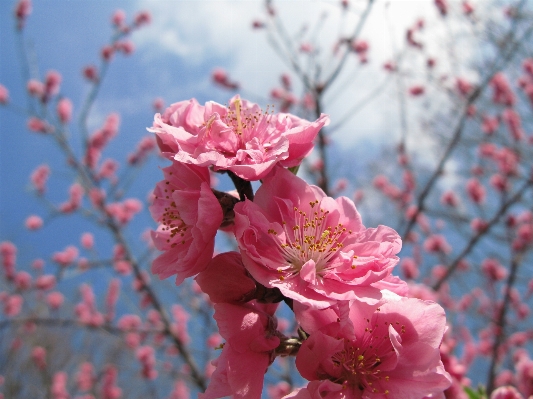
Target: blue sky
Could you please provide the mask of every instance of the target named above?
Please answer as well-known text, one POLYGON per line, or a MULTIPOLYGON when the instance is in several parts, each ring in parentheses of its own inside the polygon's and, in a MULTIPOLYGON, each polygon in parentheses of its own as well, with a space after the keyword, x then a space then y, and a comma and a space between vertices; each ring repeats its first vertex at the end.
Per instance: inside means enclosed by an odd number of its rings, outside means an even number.
MULTIPOLYGON (((152 23, 131 36, 137 50, 130 57, 116 54, 89 121, 92 129, 98 128, 109 112, 119 112, 121 116, 119 135, 110 145, 106 156, 117 156, 121 162, 143 136, 153 120, 152 101, 161 96, 167 104, 196 97, 200 103, 210 100, 226 103, 231 94, 213 86, 209 73, 217 66, 226 67, 231 77, 241 82, 246 97, 263 104, 270 89, 277 85, 280 74, 289 70, 270 47, 265 32, 251 30, 251 21, 262 16, 261 1, 116 1, 34 0, 33 12, 28 21, 24 39, 33 51, 32 55, 39 65, 38 77, 42 79, 47 70, 54 69, 63 75, 61 94, 73 100, 75 119, 89 87, 80 74, 86 64, 99 64, 99 50, 111 37, 110 17, 117 8, 124 8, 129 21, 138 10, 148 9, 152 14, 152 23)), ((27 264, 36 257, 48 258, 52 252, 61 250, 68 245, 78 245, 81 232, 95 230, 92 224, 77 216, 69 216, 67 220, 51 220, 47 229, 30 233, 25 230, 24 221, 29 214, 38 214, 46 219, 46 208, 30 192, 29 175, 37 165, 48 163, 52 169, 48 192, 51 202, 56 205, 66 200, 72 176, 66 170, 62 155, 49 138, 39 136, 26 130, 26 115, 13 110, 0 108, 0 241, 11 240, 19 246, 20 264, 27 264)), ((385 77, 380 65, 392 55, 392 42, 403 43, 403 28, 413 23, 417 15, 437 16, 430 0, 408 1, 392 1, 389 12, 394 21, 384 19, 384 0, 361 35, 371 41, 369 68, 358 71, 356 59, 351 60, 333 93, 327 100, 325 112, 331 114, 332 124, 345 113, 354 99, 360 98, 385 77)), ((366 107, 342 129, 334 133, 335 147, 341 155, 336 154, 332 162, 336 170, 351 175, 360 173, 359 167, 373 156, 378 157, 379 143, 390 143, 399 132, 394 86, 366 107)), ((25 86, 20 69, 20 60, 12 15, 14 1, 0 0, 0 83, 9 89, 12 103, 22 108, 25 104, 25 86)), ((295 34, 307 18, 311 21, 325 10, 330 16, 321 39, 326 50, 330 44, 326 40, 343 29, 338 25, 339 1, 277 1, 285 24, 295 34)), ((132 189, 132 194, 144 199, 162 175, 157 165, 162 162, 152 161, 138 177, 132 189)), ((144 228, 152 223, 146 212, 128 230, 129 236, 136 241, 144 228)), ((109 243, 97 242, 97 247, 104 250, 109 249, 109 243)), ((77 129, 73 123, 72 136, 75 144, 77 129)), ((296 93, 301 94, 301 86, 296 83, 296 93)))
MULTIPOLYGON (((97 128, 109 112, 120 112, 121 126, 117 142, 110 146, 110 156, 124 155, 123 149, 133 150, 136 143, 146 133, 145 127, 151 125, 153 114, 151 103, 157 97, 162 97, 166 104, 195 97, 202 103, 211 99, 224 104, 231 94, 213 86, 209 74, 217 65, 226 68, 234 79, 240 81, 251 99, 261 102, 278 82, 280 74, 288 71, 269 45, 265 32, 251 30, 251 20, 262 17, 261 2, 217 1, 86 1, 35 1, 23 38, 38 69, 32 71, 33 77, 42 79, 48 70, 55 69, 63 75, 61 94, 73 100, 75 119, 89 87, 81 76, 82 68, 89 64, 99 64, 99 50, 111 37, 110 17, 117 8, 124 8, 129 21, 138 10, 148 9, 152 14, 152 24, 132 35, 136 50, 132 56, 116 55, 89 120, 90 128, 97 128)), ((37 247, 61 249, 72 243, 72 234, 32 232, 29 240, 20 240, 27 235, 22 223, 29 214, 36 213, 44 217, 41 206, 29 193, 29 175, 38 164, 49 163, 52 168, 49 193, 54 204, 66 200, 69 178, 57 171, 64 165, 56 160, 62 158, 51 141, 26 130, 26 115, 9 109, 0 109, 0 239, 22 242, 25 247, 24 256, 37 256, 37 247)), ((20 67, 20 54, 12 16, 14 2, 2 1, 0 5, 0 82, 10 90, 11 103, 22 108, 26 105, 24 84, 20 67)), ((345 141, 355 136, 353 130, 376 136, 390 131, 385 128, 391 118, 373 117, 374 112, 370 109, 363 116, 364 123, 349 124, 349 134, 343 134, 345 141)), ((299 10, 303 3, 296 1, 281 1, 279 7, 287 26, 295 30, 305 22, 299 10)), ((331 13, 333 22, 338 9, 337 2, 309 2, 309 12, 316 17, 324 9, 331 13)), ((385 34, 376 38, 376 63, 367 76, 374 77, 384 56, 385 34)), ((345 101, 333 99, 330 114, 341 116, 345 101)), ((158 168, 152 168, 145 178, 154 182, 160 179, 158 168)), ((152 185, 144 180, 138 190, 146 190, 152 185)), ((74 123, 72 127, 73 142, 76 143, 76 127, 74 123)), ((380 22, 373 31, 380 32, 380 22)), ((296 84, 296 94, 302 89, 296 84)))

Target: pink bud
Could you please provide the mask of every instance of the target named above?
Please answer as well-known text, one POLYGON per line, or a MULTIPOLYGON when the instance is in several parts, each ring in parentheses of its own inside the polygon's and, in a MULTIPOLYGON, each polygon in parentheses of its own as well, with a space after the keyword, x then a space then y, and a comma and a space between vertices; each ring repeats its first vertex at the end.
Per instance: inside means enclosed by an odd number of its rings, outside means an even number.
POLYGON ((47 123, 44 121, 36 117, 30 117, 27 123, 27 125, 28 129, 32 131, 37 133, 41 133, 45 134, 50 132, 51 127, 49 127, 47 123))
POLYGON ((32 263, 32 268, 38 271, 42 270, 44 267, 45 262, 44 261, 43 259, 35 259, 32 263))
POLYGON ((435 5, 442 16, 446 16, 448 12, 448 5, 446 0, 434 0, 435 5))
POLYGON ((105 62, 110 62, 114 54, 114 49, 112 46, 106 45, 101 50, 101 56, 105 62))
POLYGON ((64 302, 64 298, 63 294, 57 291, 56 291, 49 293, 46 298, 48 305, 52 310, 56 310, 60 308, 63 304, 64 302))
POLYGON ((404 274, 405 278, 409 280, 418 278, 419 274, 418 266, 414 260, 415 259, 407 257, 402 260, 400 267, 401 269, 404 274))
POLYGON ((89 65, 83 68, 83 76, 88 80, 94 82, 98 81, 98 74, 97 67, 93 65, 89 65))
POLYGON ((116 26, 117 27, 121 27, 125 22, 126 16, 125 12, 121 9, 118 9, 113 13, 112 18, 112 24, 116 26))
POLYGON ((16 5, 15 8, 15 16, 17 20, 17 27, 20 31, 23 27, 24 29, 25 21, 32 11, 32 5, 31 0, 19 0, 16 5))
POLYGON ((155 99, 152 104, 154 110, 159 113, 163 111, 164 109, 164 100, 160 97, 159 97, 155 99))
POLYGON ((92 249, 94 245, 94 238, 93 234, 86 232, 87 233, 83 233, 81 237, 81 243, 82 247, 88 250, 92 249))
POLYGON ((425 93, 425 89, 424 86, 420 85, 414 85, 409 88, 409 94, 414 97, 423 95, 425 93))
POLYGON ((32 183, 39 194, 44 193, 45 189, 45 185, 47 180, 50 173, 50 169, 49 169, 48 165, 44 164, 37 167, 32 173, 30 179, 32 183))
POLYGON ((228 74, 224 69, 220 68, 215 68, 212 72, 212 78, 215 83, 227 89, 234 90, 239 88, 239 83, 230 81, 228 74))
POLYGON ((523 399, 523 397, 514 387, 510 386, 504 386, 498 388, 491 393, 490 399, 523 399))
POLYGON ((351 46, 353 51, 359 54, 368 52, 369 46, 369 45, 367 41, 365 40, 359 40, 352 42, 351 46))
POLYGON ((252 27, 255 29, 260 29, 265 27, 265 23, 262 21, 258 20, 254 20, 252 24, 252 27))
POLYGON ((32 355, 31 353, 32 358, 35 363, 36 366, 41 370, 46 368, 46 351, 43 347, 39 346, 37 346, 32 349, 32 355))
POLYGON ((120 41, 115 43, 114 49, 121 52, 125 55, 129 55, 133 53, 135 47, 134 46, 133 42, 132 42, 128 40, 123 40, 125 41, 120 41))
POLYGON ((143 25, 149 24, 151 21, 151 14, 147 11, 143 11, 141 12, 140 12, 135 16, 134 21, 135 26, 139 27, 143 25))
POLYGON ((0 84, 0 104, 4 105, 8 103, 9 101, 9 93, 6 87, 0 84))
POLYGON ((26 219, 25 224, 27 229, 32 230, 37 230, 41 228, 43 224, 43 222, 42 218, 36 215, 31 215, 26 219))
POLYGON ((47 290, 51 289, 55 286, 56 282, 56 279, 54 275, 48 275, 43 275, 38 277, 35 281, 35 287, 38 289, 43 290, 47 290))
POLYGON ((242 262, 240 254, 236 252, 228 252, 216 256, 212 259, 207 268, 199 274, 195 279, 203 291, 208 294, 212 302, 218 303, 223 302, 238 302, 244 300, 255 291, 255 283, 247 274, 242 262))
POLYGON ((26 90, 27 89, 29 95, 33 96, 34 97, 41 97, 44 95, 45 91, 45 87, 43 83, 37 80, 33 79, 32 79, 27 82, 26 90))
POLYGON ((504 279, 507 275, 507 271, 504 266, 503 266, 495 259, 491 258, 487 258, 482 262, 481 269, 482 271, 489 280, 494 281, 499 281, 504 279))
POLYGON ((9 296, 7 298, 4 302, 4 312, 7 317, 16 316, 20 313, 24 301, 23 297, 17 294, 9 296))
POLYGON ((49 70, 51 71, 48 71, 45 77, 45 95, 49 97, 58 94, 60 88, 60 84, 62 80, 61 74, 58 72, 54 70, 49 70))
POLYGON ((55 252, 52 257, 52 260, 60 265, 60 266, 65 267, 71 265, 78 256, 78 249, 74 246, 68 246, 61 252, 55 252))
POLYGON ((59 120, 64 124, 70 122, 72 114, 72 102, 67 98, 62 98, 62 99, 58 101, 57 108, 57 112, 59 120))
POLYGON ((90 265, 90 263, 88 259, 82 257, 78 260, 77 265, 77 266, 81 271, 85 271, 89 269, 90 265))
POLYGON ((466 15, 471 15, 474 11, 474 7, 470 2, 465 0, 464 2, 463 0, 462 7, 463 13, 466 15))
POLYGON ((17 273, 16 274, 14 280, 17 289, 22 290, 26 290, 30 288, 32 280, 31 276, 28 272, 22 271, 17 273))

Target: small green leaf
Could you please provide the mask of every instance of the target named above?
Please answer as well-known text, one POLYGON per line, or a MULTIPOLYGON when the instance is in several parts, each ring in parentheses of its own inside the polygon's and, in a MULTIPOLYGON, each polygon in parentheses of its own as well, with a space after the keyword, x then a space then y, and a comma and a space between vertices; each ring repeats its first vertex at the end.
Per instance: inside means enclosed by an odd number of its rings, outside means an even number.
POLYGON ((298 166, 290 167, 289 166, 288 170, 295 175, 297 175, 297 173, 299 169, 300 165, 296 165, 298 166))
POLYGON ((480 385, 477 389, 478 390, 473 390, 472 388, 465 386, 464 385, 463 389, 470 399, 484 399, 488 398, 486 396, 484 387, 480 385))

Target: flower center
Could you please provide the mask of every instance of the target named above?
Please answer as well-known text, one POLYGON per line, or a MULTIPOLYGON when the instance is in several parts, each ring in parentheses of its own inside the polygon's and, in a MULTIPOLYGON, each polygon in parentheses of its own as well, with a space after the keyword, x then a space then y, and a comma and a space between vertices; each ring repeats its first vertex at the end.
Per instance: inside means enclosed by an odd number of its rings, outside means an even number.
MULTIPOLYGON (((385 388, 391 378, 380 370, 380 365, 395 355, 395 351, 390 340, 388 328, 390 323, 386 322, 378 324, 376 316, 376 322, 372 325, 370 319, 365 319, 368 326, 361 340, 353 341, 345 340, 345 349, 335 354, 332 358, 334 365, 342 368, 339 378, 333 381, 343 385, 343 388, 371 392, 376 393, 389 394, 389 390, 385 388)), ((405 327, 401 326, 401 334, 405 333, 405 327)))
POLYGON ((165 181, 166 188, 164 190, 164 197, 155 197, 155 200, 161 200, 167 203, 169 205, 164 207, 164 211, 160 218, 160 222, 163 226, 161 231, 168 231, 170 234, 166 241, 170 244, 171 248, 175 247, 179 244, 185 244, 186 240, 185 234, 186 234, 188 228, 185 222, 181 218, 175 202, 171 200, 171 195, 176 189, 170 187, 170 181, 165 181))
MULTIPOLYGON (((274 109, 271 110, 269 105, 264 113, 259 107, 249 108, 242 108, 242 104, 240 99, 236 99, 233 103, 233 107, 227 107, 227 112, 225 117, 225 121, 228 126, 232 128, 238 138, 239 148, 244 149, 251 139, 257 138, 261 144, 266 153, 271 145, 271 135, 272 127, 270 126, 273 121, 274 109)), ((207 125, 209 128, 209 120, 207 125)))
MULTIPOLYGON (((349 231, 340 223, 334 226, 325 223, 329 213, 330 212, 320 208, 312 210, 320 202, 318 200, 308 203, 311 207, 311 211, 309 215, 304 210, 294 207, 294 217, 291 223, 292 227, 285 221, 282 222, 285 234, 285 242, 280 242, 279 246, 284 257, 289 264, 287 267, 279 269, 280 273, 297 274, 305 263, 311 259, 315 262, 317 274, 321 276, 331 267, 330 262, 343 247, 343 240, 353 231, 349 231)), ((269 229, 269 233, 276 235, 275 231, 269 229)), ((285 277, 281 276, 282 281, 285 277)))

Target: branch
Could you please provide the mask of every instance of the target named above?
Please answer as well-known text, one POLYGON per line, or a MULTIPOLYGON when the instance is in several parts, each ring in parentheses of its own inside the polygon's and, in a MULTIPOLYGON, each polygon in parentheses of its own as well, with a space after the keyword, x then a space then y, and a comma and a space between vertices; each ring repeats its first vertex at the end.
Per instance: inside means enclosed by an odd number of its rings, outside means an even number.
POLYGON ((413 229, 418 215, 425 209, 425 201, 437 180, 442 174, 446 163, 457 145, 461 139, 465 123, 468 117, 468 109, 481 95, 487 87, 490 81, 496 73, 500 70, 515 56, 515 51, 525 39, 526 41, 533 31, 533 26, 530 26, 524 34, 513 42, 506 54, 502 57, 498 57, 494 61, 490 71, 482 82, 468 97, 465 103, 458 122, 453 132, 452 138, 433 173, 420 194, 417 201, 416 208, 416 212, 411 216, 403 233, 401 235, 403 241, 413 229))
POLYGON ((471 238, 463 250, 447 268, 444 274, 432 287, 433 290, 438 291, 442 285, 452 274, 456 269, 462 259, 468 255, 480 239, 490 231, 490 230, 508 210, 510 206, 519 201, 526 190, 533 184, 533 180, 528 180, 521 188, 502 205, 498 211, 487 224, 487 228, 471 237, 471 238))
POLYGON ((498 361, 498 352, 504 340, 505 335, 504 333, 506 322, 506 317, 511 299, 511 291, 516 279, 517 272, 523 255, 520 253, 512 257, 510 272, 505 287, 505 292, 503 302, 495 322, 495 340, 492 347, 491 356, 491 360, 487 380, 487 396, 491 394, 495 387, 495 383, 496 365, 498 361))

